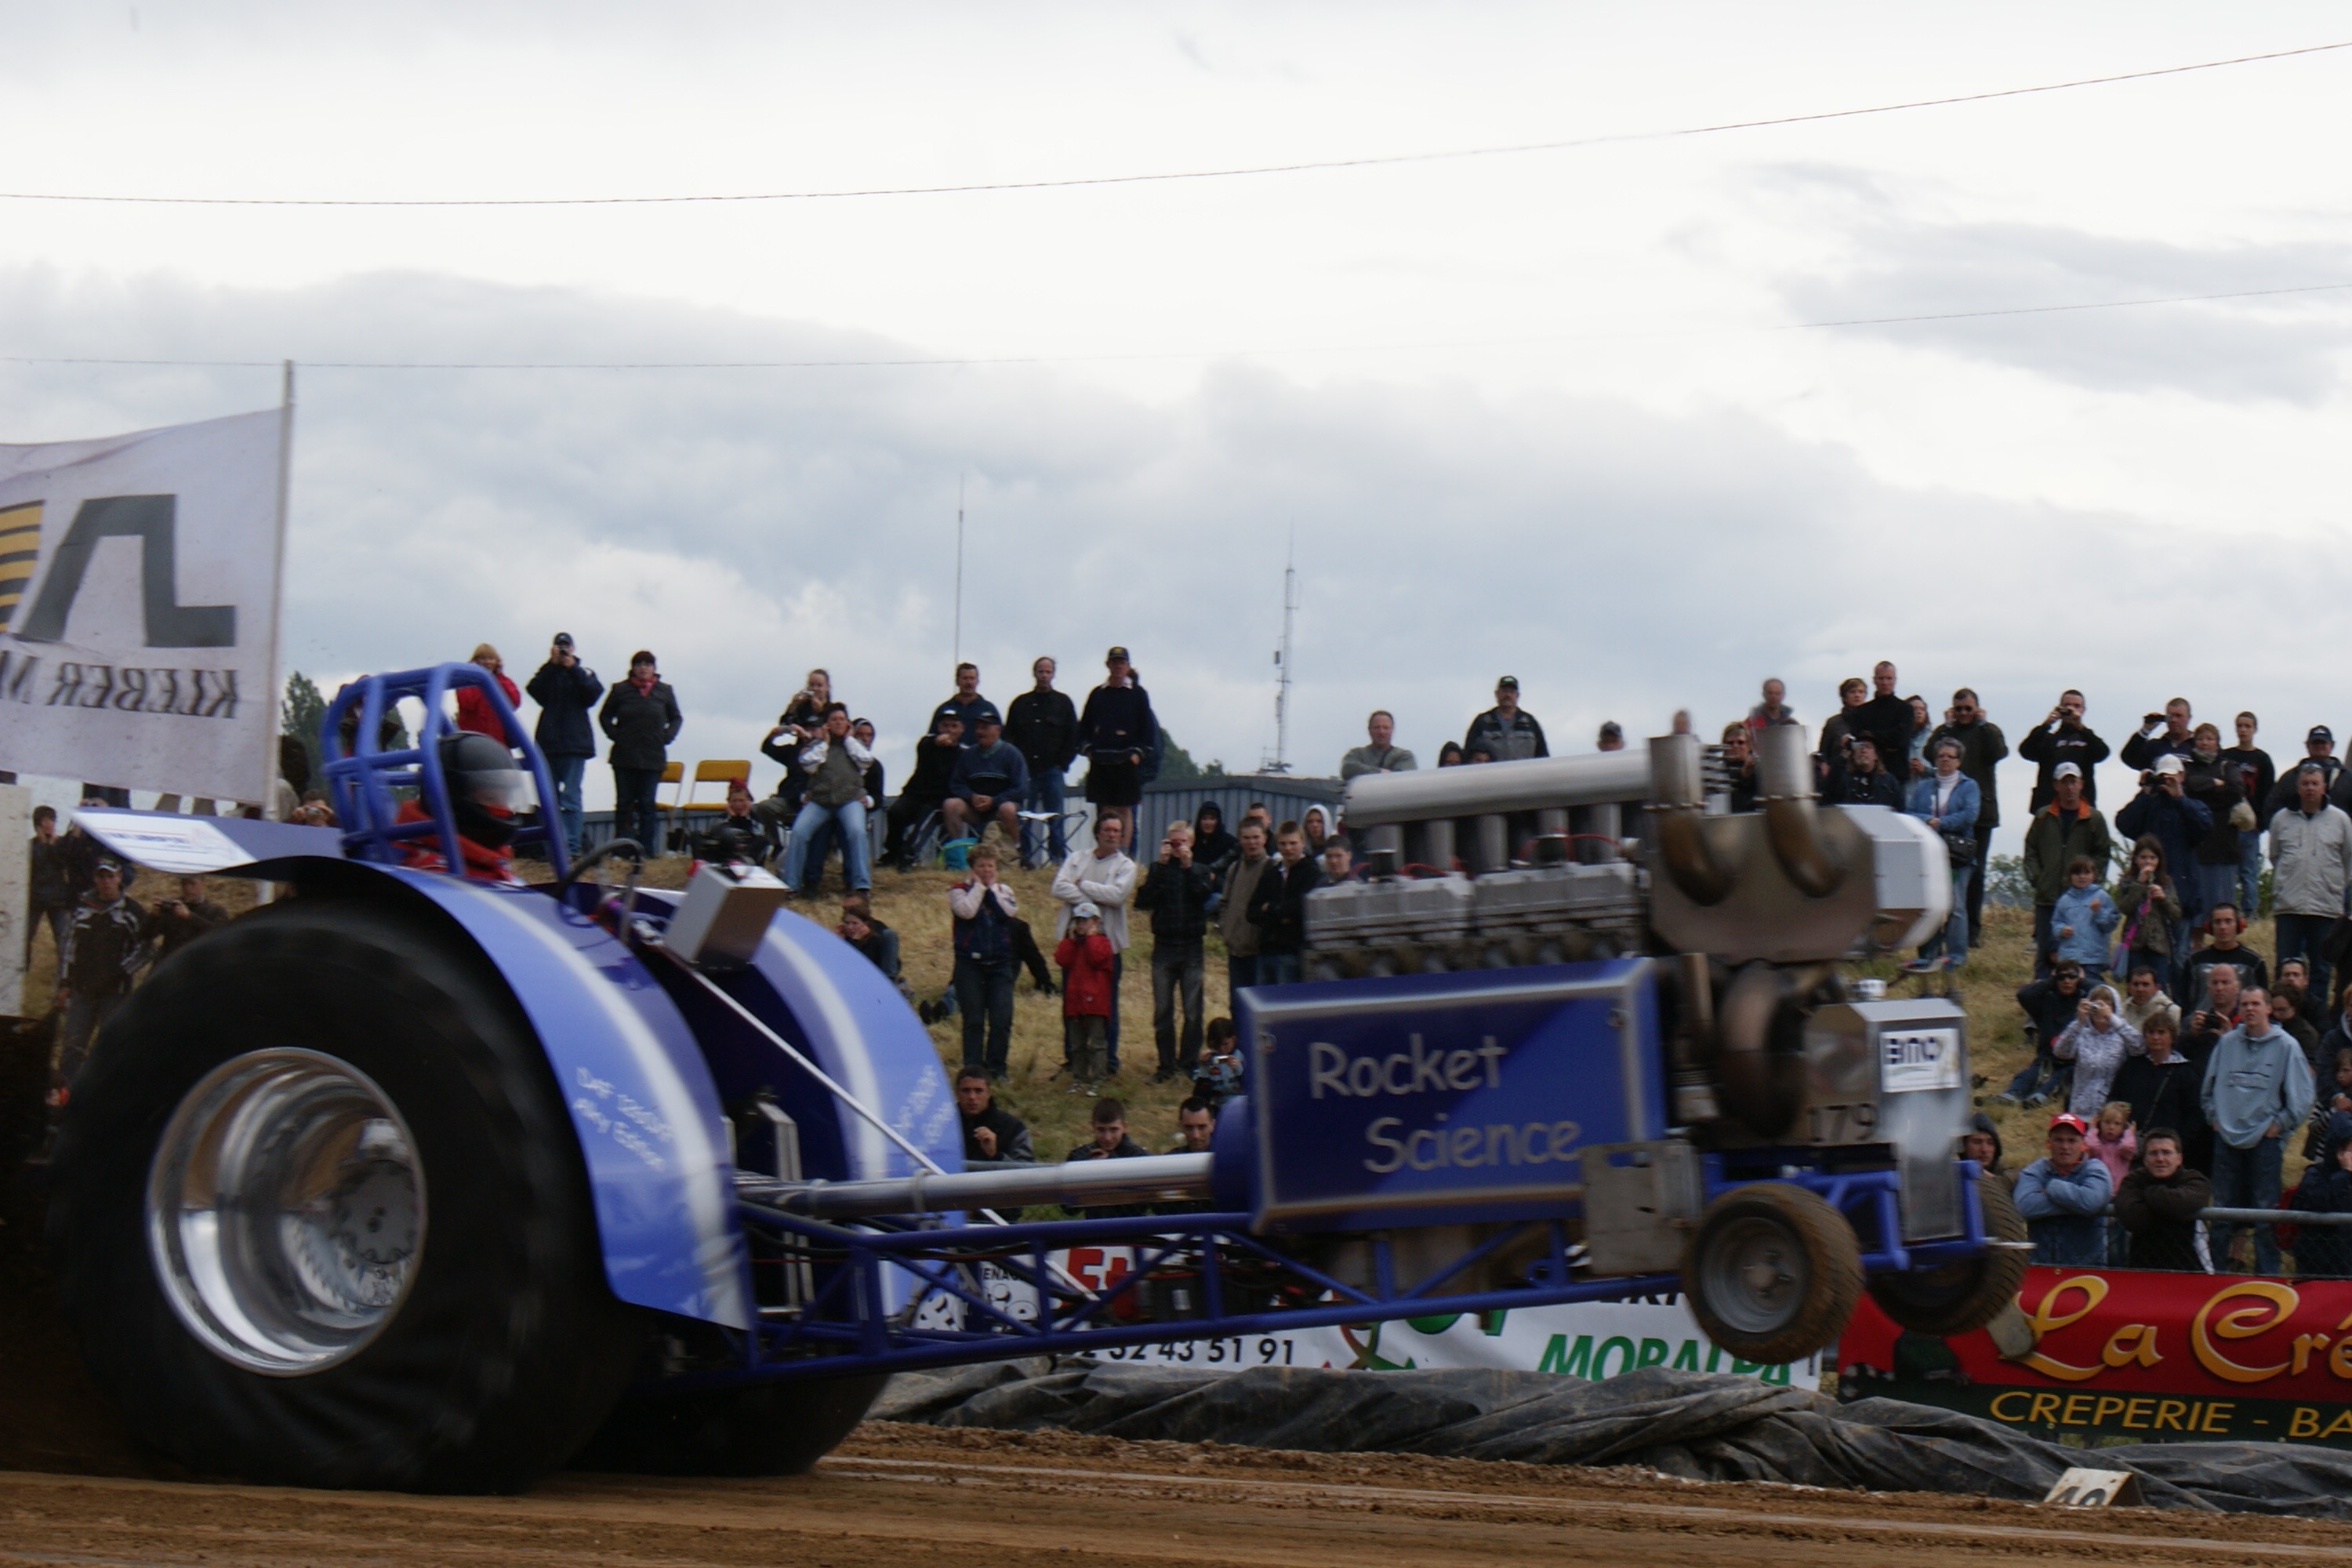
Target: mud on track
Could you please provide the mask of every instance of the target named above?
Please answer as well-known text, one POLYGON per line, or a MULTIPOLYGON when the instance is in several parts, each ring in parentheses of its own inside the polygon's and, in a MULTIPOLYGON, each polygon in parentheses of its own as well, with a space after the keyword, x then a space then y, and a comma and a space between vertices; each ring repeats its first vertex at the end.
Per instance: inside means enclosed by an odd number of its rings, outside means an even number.
POLYGON ((1739 1485, 1681 1485, 1628 1473, 1386 1456, 1315 1456, 1240 1448, 868 1424, 810 1477, 759 1481, 657 1480, 566 1474, 518 1499, 437 1499, 18 1473, 0 1474, 0 1563, 413 1565, 417 1563, 734 1564, 899 1568, 946 1561, 1233 1564, 1280 1568, 1328 1563, 1389 1568, 1556 1561, 1680 1568, 1708 1561, 1822 1568, 2076 1558, 2094 1552, 2102 1563, 2284 1563, 2344 1557, 2343 1526, 2179 1511, 2061 1515, 2019 1504, 1739 1485))

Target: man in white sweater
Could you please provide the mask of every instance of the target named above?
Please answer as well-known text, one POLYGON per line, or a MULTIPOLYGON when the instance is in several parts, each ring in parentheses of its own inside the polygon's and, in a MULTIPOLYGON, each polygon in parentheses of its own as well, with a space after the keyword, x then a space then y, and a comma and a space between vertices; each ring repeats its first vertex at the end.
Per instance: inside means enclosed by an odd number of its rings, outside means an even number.
POLYGON ((1118 816, 1103 812, 1094 823, 1094 846, 1073 850, 1055 876, 1052 890, 1059 903, 1055 931, 1056 943, 1066 931, 1076 906, 1089 901, 1099 910, 1103 934, 1109 939, 1115 953, 1109 1017, 1107 1032, 1107 1066, 1112 1077, 1118 1071, 1119 986, 1123 979, 1124 954, 1129 943, 1128 907, 1138 876, 1137 863, 1120 849, 1125 826, 1118 816))
POLYGON ((2307 761, 2295 774, 2296 801, 2274 814, 2269 825, 2271 856, 2273 866, 2278 962, 2303 957, 2310 975, 2310 1007, 2323 1015, 2333 1011, 2330 967, 2323 948, 2334 923, 2345 912, 2347 884, 2352 884, 2352 816, 2328 802, 2326 770, 2307 761))

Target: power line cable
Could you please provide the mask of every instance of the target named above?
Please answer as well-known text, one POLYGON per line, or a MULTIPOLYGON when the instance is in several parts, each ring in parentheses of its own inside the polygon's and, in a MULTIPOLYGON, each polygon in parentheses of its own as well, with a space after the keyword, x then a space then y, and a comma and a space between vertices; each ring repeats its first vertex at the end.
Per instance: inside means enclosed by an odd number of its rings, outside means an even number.
POLYGON ((170 205, 372 208, 505 208, 695 205, 843 200, 1049 190, 1256 177, 1531 154, 1636 142, 1671 140, 1958 105, 2156 79, 2352 48, 2350 40, 2054 82, 1867 106, 1646 132, 1620 132, 1562 140, 1415 153, 1163 172, 939 185, 875 187, 773 192, 589 196, 383 198, 208 196, 0 191, 5 201, 170 205))
MULTIPOLYGON (((1056 355, 927 356, 738 361, 505 362, 297 360, 304 370, 397 371, 693 371, 882 368, 948 368, 1263 358, 1324 353, 1393 353, 1697 336, 1720 336, 1926 323, 2144 308, 2352 290, 2352 280, 2202 294, 1724 327, 1672 328, 1649 331, 1522 336, 1500 339, 1056 355)), ((0 363, 165 368, 280 368, 282 358, 262 360, 23 355, 0 355, 0 363)))

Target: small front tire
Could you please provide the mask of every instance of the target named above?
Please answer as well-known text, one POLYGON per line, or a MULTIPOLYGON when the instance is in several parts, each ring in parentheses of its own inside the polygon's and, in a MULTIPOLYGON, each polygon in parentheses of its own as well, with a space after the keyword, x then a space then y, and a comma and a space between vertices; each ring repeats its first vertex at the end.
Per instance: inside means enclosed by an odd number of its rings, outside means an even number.
POLYGON ((1681 1281, 1685 1299, 1708 1338, 1739 1359, 1773 1366, 1803 1360, 1835 1342, 1862 1296, 1864 1279, 1858 1240, 1847 1221, 1818 1195, 1785 1181, 1762 1181, 1726 1191, 1708 1205, 1685 1249, 1681 1281))

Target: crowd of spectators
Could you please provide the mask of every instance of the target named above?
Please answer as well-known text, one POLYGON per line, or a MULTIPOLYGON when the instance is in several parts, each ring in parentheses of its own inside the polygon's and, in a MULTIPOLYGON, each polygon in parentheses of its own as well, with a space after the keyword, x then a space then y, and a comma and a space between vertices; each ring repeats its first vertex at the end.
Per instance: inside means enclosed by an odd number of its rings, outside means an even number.
MULTIPOLYGON (((2352 1012, 2335 985, 2352 943, 2352 784, 2322 725, 2284 770, 2258 744, 2255 714, 2234 715, 2231 746, 2180 697, 2146 713, 2116 748, 2092 728, 2085 695, 2070 689, 2018 740, 2016 756, 2034 769, 2018 874, 2031 900, 2032 980, 2017 994, 2033 1055, 1998 1099, 2056 1108, 2043 1155, 2015 1174, 2017 1198, 2047 1259, 2227 1259, 2230 1227, 2181 1229, 2197 1207, 2273 1208, 2282 1202, 2282 1150, 2303 1128, 2312 1172, 2287 1200, 2313 1209, 2352 1197, 2352 1012), (2111 815, 2099 805, 2096 772, 2111 757, 2136 771, 2135 790, 2111 815), (2245 923, 2266 892, 2275 917, 2276 966, 2243 943, 2245 923)), ((1057 662, 1039 657, 1007 720, 968 662, 924 723, 911 772, 891 796, 875 753, 876 727, 835 698, 827 671, 813 668, 759 745, 783 771, 769 799, 732 780, 722 814, 690 837, 698 857, 775 860, 788 889, 808 893, 837 854, 845 892, 839 930, 904 990, 898 936, 872 914, 867 814, 885 814, 881 862, 905 869, 936 843, 950 847, 953 982, 924 1016, 961 1016, 965 1087, 1006 1076, 1015 980, 1024 968, 1060 1001, 1069 1089, 1097 1101, 1095 1156, 1115 1158, 1133 1146, 1107 1088, 1121 1072, 1119 994, 1137 925, 1148 921, 1155 1083, 1189 1080, 1207 1115, 1242 1082, 1229 1023, 1206 1016, 1212 928, 1220 938, 1229 990, 1298 981, 1310 892, 1359 873, 1345 826, 1315 807, 1282 822, 1256 805, 1230 830, 1213 804, 1192 820, 1139 826, 1136 816, 1164 746, 1157 717, 1126 647, 1113 646, 1082 702, 1056 689, 1057 662), (1052 969, 1003 868, 1013 858, 1052 870, 1052 969), (1087 842, 1071 844, 1068 772, 1084 759, 1087 842)), ((1841 684, 1812 754, 1823 799, 1909 813, 1947 846, 1952 912, 1906 967, 1923 973, 1959 971, 1979 942, 2009 740, 1970 688, 1955 689, 1939 720, 1887 660, 1841 684)), ((583 777, 604 741, 621 832, 657 854, 666 847, 656 794, 683 712, 649 649, 632 654, 625 679, 604 684, 562 633, 520 690, 489 644, 473 653, 511 708, 530 695, 567 844, 581 847, 583 777)), ((57 939, 68 1053, 79 1051, 145 963, 221 918, 197 885, 148 911, 86 837, 43 815, 33 845, 33 918, 57 939)), ((1508 674, 1434 765, 1471 765, 1551 755, 1548 734, 1508 674)), ((1801 722, 1780 679, 1709 748, 1709 768, 1735 811, 1755 805, 1757 735, 1801 722)), ((1418 767, 1390 710, 1376 710, 1337 768, 1341 780, 1418 767)), ((460 728, 499 736, 502 724, 487 690, 466 689, 457 702, 460 728)), ((2269 1226, 2250 1226, 2252 1266, 2276 1270, 2279 1247, 2269 1226)), ((1600 752, 1623 748, 1624 728, 1611 721, 1594 735, 1600 752)))

